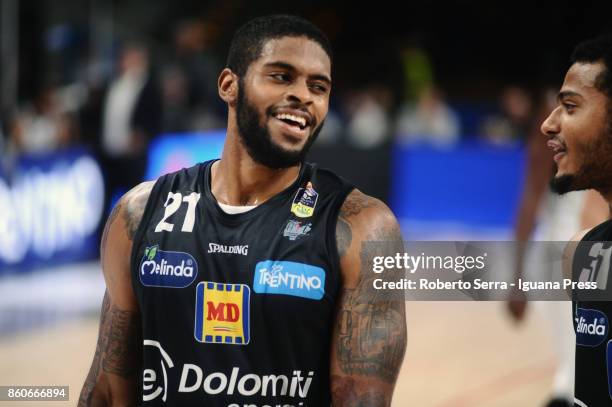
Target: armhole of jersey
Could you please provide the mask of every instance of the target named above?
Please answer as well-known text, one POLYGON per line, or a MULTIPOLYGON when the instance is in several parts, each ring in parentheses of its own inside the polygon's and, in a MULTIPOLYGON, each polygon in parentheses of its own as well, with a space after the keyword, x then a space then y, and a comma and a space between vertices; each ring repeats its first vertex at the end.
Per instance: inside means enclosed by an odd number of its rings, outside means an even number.
MULTIPOLYGON (((147 200, 143 214, 133 240, 130 262, 130 267, 131 271, 136 270, 137 264, 136 256, 139 250, 142 238, 145 232, 154 208, 153 207, 153 203, 157 201, 157 197, 162 186, 164 177, 160 177, 155 183, 147 200)), ((134 275, 132 276, 133 289, 135 287, 134 275)))
POLYGON ((593 235, 597 234, 598 233, 603 229, 607 228, 611 223, 612 225, 612 219, 609 219, 591 228, 580 240, 581 241, 590 241, 593 235))
MULTIPOLYGON (((336 294, 341 286, 342 282, 341 267, 336 238, 336 227, 341 207, 350 193, 356 188, 351 185, 343 185, 342 190, 338 195, 331 209, 331 215, 328 219, 326 242, 327 250, 330 256, 330 263, 334 269, 332 274, 337 282, 337 287, 336 294)), ((329 300, 331 300, 335 303, 335 296, 329 300)))

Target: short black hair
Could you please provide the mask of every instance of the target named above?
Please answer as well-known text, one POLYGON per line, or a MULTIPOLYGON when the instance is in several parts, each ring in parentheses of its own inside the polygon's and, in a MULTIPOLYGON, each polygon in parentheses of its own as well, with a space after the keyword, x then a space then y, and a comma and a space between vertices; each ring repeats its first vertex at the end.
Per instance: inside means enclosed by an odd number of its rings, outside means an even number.
POLYGON ((571 63, 592 63, 603 62, 605 69, 599 75, 595 82, 596 88, 607 95, 612 101, 612 35, 605 35, 585 41, 577 45, 572 54, 571 59, 571 63))
POLYGON ((263 47, 267 41, 284 37, 305 37, 319 44, 332 60, 332 50, 330 42, 326 35, 314 24, 298 16, 286 15, 267 15, 250 20, 237 30, 232 39, 227 59, 226 66, 239 76, 245 75, 251 63, 260 57, 263 47))

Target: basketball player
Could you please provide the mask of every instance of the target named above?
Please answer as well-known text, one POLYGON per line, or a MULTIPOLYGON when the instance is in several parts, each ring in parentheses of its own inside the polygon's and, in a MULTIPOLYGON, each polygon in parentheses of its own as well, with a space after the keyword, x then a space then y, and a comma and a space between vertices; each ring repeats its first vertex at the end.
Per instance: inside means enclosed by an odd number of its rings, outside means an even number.
MULTIPOLYGON (((574 190, 595 189, 605 198, 609 205, 612 201, 612 104, 612 37, 601 37, 578 45, 572 56, 572 65, 567 73, 561 90, 558 95, 558 105, 542 124, 542 131, 548 138, 548 146, 553 150, 557 171, 551 183, 552 189, 561 194, 574 190)), ((610 290, 607 278, 609 272, 612 235, 612 220, 608 221, 579 233, 573 239, 581 242, 573 254, 573 246, 568 245, 569 265, 575 281, 596 282, 598 289, 586 299, 582 293, 574 292, 574 323, 576 334, 575 405, 593 407, 612 405, 612 357, 609 324, 609 319, 612 313, 610 290)))
MULTIPOLYGON (((578 231, 598 224, 608 218, 608 206, 600 194, 592 190, 586 191, 576 191, 560 197, 548 189, 548 182, 554 174, 554 169, 551 163, 553 155, 541 138, 539 124, 554 107, 552 97, 545 97, 537 126, 530 133, 527 145, 527 161, 526 178, 519 208, 515 232, 515 240, 519 243, 515 273, 515 281, 523 277, 526 249, 525 243, 532 237, 536 240, 545 242, 560 241, 567 241, 578 231), (536 219, 539 223, 536 231, 536 219)), ((546 321, 554 347, 557 363, 552 385, 552 397, 545 407, 568 407, 573 405, 575 335, 571 323, 571 304, 566 301, 539 301, 534 304, 538 312, 546 321)), ((517 292, 517 297, 508 303, 510 313, 515 320, 520 321, 525 317, 526 305, 522 292, 517 292)), ((551 280, 558 277, 554 262, 538 262, 537 275, 531 276, 539 280, 551 280)), ((553 259, 557 256, 552 246, 545 244, 535 246, 529 253, 553 259)))
POLYGON ((372 290, 372 256, 394 254, 403 248, 397 220, 382 202, 365 195, 334 174, 304 162, 304 156, 320 131, 327 112, 331 87, 331 47, 325 35, 311 23, 293 16, 268 16, 252 20, 237 31, 231 43, 227 65, 218 78, 218 93, 228 106, 227 136, 221 159, 197 165, 140 185, 125 195, 108 218, 101 244, 101 260, 107 288, 103 303, 98 342, 93 362, 78 405, 144 405, 251 407, 276 406, 389 406, 406 345, 404 296, 372 290), (368 245, 368 241, 384 241, 379 245, 368 245))

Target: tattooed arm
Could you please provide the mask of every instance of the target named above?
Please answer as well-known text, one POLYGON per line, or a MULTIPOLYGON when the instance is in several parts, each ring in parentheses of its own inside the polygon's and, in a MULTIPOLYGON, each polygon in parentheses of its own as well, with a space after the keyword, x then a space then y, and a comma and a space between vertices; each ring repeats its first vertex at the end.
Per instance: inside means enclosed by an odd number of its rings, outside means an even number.
POLYGON ((153 183, 148 182, 139 185, 123 196, 111 213, 104 228, 101 244, 101 260, 106 286, 102 307, 97 345, 91 367, 81 392, 78 406, 131 406, 139 404, 137 387, 141 353, 141 328, 139 308, 131 285, 130 262, 133 239, 143 214, 153 183))
POLYGON ((393 256, 404 251, 402 237, 395 217, 383 203, 356 190, 349 194, 340 211, 336 229, 336 237, 343 281, 338 304, 331 351, 331 379, 332 401, 334 407, 384 407, 390 405, 393 391, 405 351, 407 338, 404 295, 402 290, 375 290, 372 285, 374 279, 385 276, 372 273, 373 256, 393 256))

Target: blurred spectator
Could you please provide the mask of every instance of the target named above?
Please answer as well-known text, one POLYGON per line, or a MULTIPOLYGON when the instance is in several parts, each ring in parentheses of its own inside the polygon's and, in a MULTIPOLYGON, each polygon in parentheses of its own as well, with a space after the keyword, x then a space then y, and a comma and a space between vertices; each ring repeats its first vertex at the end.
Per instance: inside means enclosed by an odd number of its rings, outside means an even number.
POLYGON ((361 91, 357 91, 345 99, 349 100, 347 107, 348 114, 347 135, 349 143, 357 148, 366 149, 376 148, 389 139, 391 127, 389 113, 392 103, 392 94, 390 90, 383 86, 374 86, 361 91))
POLYGON ((164 133, 170 133, 183 132, 192 129, 191 117, 191 113, 188 102, 188 95, 189 91, 187 83, 187 79, 180 68, 176 66, 171 66, 164 69, 162 76, 163 114, 162 129, 164 133))
POLYGON ((179 23, 174 35, 174 48, 170 63, 163 76, 164 106, 167 114, 164 120, 164 130, 170 132, 181 131, 187 129, 208 129, 224 125, 224 108, 220 103, 217 92, 217 78, 221 69, 221 65, 212 49, 217 37, 216 26, 209 21, 197 20, 190 20, 179 23))
POLYGON ((520 138, 525 138, 531 124, 533 112, 533 104, 530 95, 524 88, 517 86, 508 86, 502 92, 500 96, 500 113, 485 118, 482 122, 480 132, 482 137, 491 142, 498 144, 504 144, 520 138))
POLYGON ((325 119, 324 125, 316 141, 319 146, 334 144, 339 142, 344 131, 344 123, 342 119, 338 113, 331 107, 330 108, 325 119))
POLYGON ((126 45, 121 52, 118 69, 118 74, 111 82, 104 102, 102 116, 102 138, 101 142, 103 161, 108 177, 108 193, 116 194, 126 190, 142 181, 146 167, 146 154, 149 140, 159 132, 162 118, 161 97, 156 82, 150 71, 148 53, 144 46, 134 43, 126 45))
POLYGON ((450 146, 457 142, 461 132, 459 117, 445 102, 442 93, 437 89, 433 87, 423 89, 416 103, 407 102, 401 106, 397 117, 395 133, 399 142, 405 144, 423 141, 439 146, 450 146))
MULTIPOLYGON (((430 59, 426 52, 418 46, 414 45, 406 45, 400 52, 400 58, 402 66, 404 81, 404 97, 406 101, 416 101, 422 94, 426 90, 431 89, 434 81, 433 76, 433 69, 431 65, 430 59)), ((408 40, 411 42, 418 42, 415 38, 408 40)))
POLYGON ((49 85, 39 91, 34 101, 19 112, 13 123, 10 133, 11 149, 17 153, 40 153, 49 152, 68 145, 74 136, 73 127, 70 117, 59 105, 55 89, 49 85))

